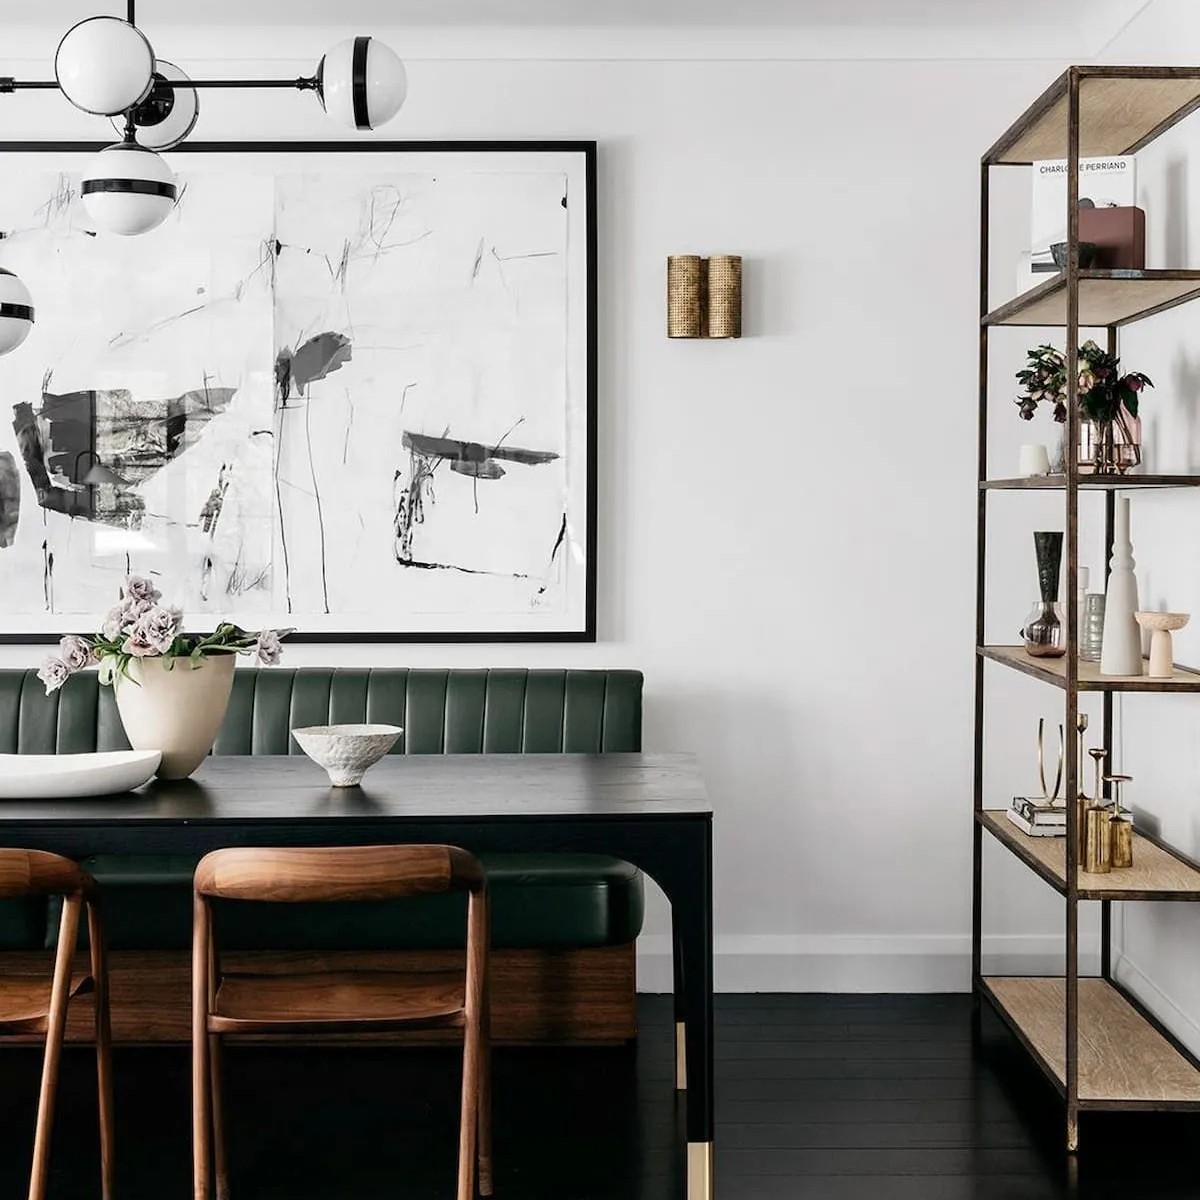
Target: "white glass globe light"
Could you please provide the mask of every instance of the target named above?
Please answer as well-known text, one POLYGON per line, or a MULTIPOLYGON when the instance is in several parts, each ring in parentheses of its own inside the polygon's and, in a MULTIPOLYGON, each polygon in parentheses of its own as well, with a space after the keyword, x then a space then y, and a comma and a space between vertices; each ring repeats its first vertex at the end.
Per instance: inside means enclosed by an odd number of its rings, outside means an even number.
POLYGON ((168 217, 176 201, 177 188, 173 171, 159 155, 132 142, 122 142, 106 148, 93 157, 81 181, 81 195, 85 209, 100 230, 125 236, 135 236, 156 228, 168 217))
POLYGON ((5 354, 15 349, 26 339, 34 324, 34 309, 29 291, 17 276, 4 268, 0 268, 0 354, 5 354))
POLYGON ((322 57, 317 69, 317 91, 326 113, 343 125, 359 129, 374 129, 390 120, 403 105, 407 92, 407 78, 404 64, 390 47, 373 37, 361 36, 338 43, 322 57))
MULTIPOLYGON (((132 113, 139 144, 147 149, 158 151, 170 149, 180 144, 190 135, 198 119, 198 95, 187 75, 176 65, 166 60, 156 60, 152 87, 148 96, 134 107, 132 113)), ((110 120, 117 134, 124 134, 126 116, 122 114, 110 120)))
POLYGON ((96 115, 115 115, 137 104, 149 94, 153 83, 154 53, 144 34, 130 23, 114 16, 96 16, 80 22, 67 31, 59 43, 55 58, 55 74, 59 87, 70 102, 84 111, 96 115))

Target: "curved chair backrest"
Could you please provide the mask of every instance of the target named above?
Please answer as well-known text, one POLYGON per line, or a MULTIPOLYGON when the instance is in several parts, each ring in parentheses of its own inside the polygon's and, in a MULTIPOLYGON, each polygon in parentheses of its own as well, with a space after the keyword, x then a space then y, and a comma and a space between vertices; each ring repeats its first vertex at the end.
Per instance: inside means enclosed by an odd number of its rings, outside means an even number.
POLYGON ((71 860, 49 852, 18 849, 0 849, 0 899, 53 895, 68 896, 80 894, 90 896, 94 893, 95 885, 90 875, 71 860))
POLYGON ((196 867, 194 886, 198 896, 225 899, 277 902, 377 901, 451 891, 483 892, 486 886, 483 868, 473 855, 456 847, 441 845, 390 845, 318 848, 227 848, 208 853, 196 867))

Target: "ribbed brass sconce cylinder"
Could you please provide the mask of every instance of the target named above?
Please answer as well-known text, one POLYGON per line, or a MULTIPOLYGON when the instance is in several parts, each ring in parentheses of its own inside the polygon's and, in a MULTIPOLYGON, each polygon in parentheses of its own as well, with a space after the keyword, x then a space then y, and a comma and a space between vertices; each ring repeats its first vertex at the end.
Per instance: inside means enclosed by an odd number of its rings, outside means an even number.
POLYGON ((704 336, 706 263, 699 255, 672 255, 667 259, 667 333, 669 338, 699 338, 704 336))
POLYGON ((740 338, 742 330, 741 306, 742 302, 742 257, 735 255, 713 255, 707 261, 708 272, 707 336, 711 338, 740 338))

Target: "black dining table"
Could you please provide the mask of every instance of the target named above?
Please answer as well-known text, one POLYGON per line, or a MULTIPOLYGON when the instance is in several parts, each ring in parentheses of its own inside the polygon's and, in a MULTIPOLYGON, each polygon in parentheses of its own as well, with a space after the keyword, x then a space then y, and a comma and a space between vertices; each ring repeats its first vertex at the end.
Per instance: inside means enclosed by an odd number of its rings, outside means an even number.
POLYGON ((673 930, 676 1022, 684 1048, 677 1082, 686 1086, 687 1200, 711 1200, 713 1193, 713 1024, 712 809, 695 757, 686 754, 520 755, 390 755, 370 770, 359 787, 332 788, 321 768, 303 756, 210 757, 189 780, 153 782, 121 795, 69 800, 12 800, 0 802, 0 845, 53 851, 78 860, 97 854, 200 854, 220 847, 448 843, 476 852, 513 850, 605 853, 632 862, 658 883, 670 901, 673 930))

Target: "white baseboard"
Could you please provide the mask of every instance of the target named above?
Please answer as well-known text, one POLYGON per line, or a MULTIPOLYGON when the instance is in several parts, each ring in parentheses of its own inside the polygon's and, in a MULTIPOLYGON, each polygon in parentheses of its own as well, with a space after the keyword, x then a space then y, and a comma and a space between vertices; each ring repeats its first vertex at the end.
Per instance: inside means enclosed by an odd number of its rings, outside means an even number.
POLYGON ((1113 960, 1113 977, 1125 986, 1151 1011, 1166 1028, 1195 1053, 1200 1046, 1200 1024, 1146 975, 1123 953, 1115 953, 1113 960))
MULTIPOLYGON (((715 952, 715 983, 718 992, 964 992, 970 989, 971 944, 968 936, 951 935, 878 937, 823 935, 719 935, 715 952)), ((1060 934, 987 936, 984 940, 984 969, 999 974, 1052 974, 1064 970, 1063 940, 1060 934)), ((670 940, 666 935, 644 935, 638 942, 638 989, 644 992, 672 991, 672 958, 670 940)), ((1080 970, 1097 972, 1099 963, 1082 955, 1080 970)))

